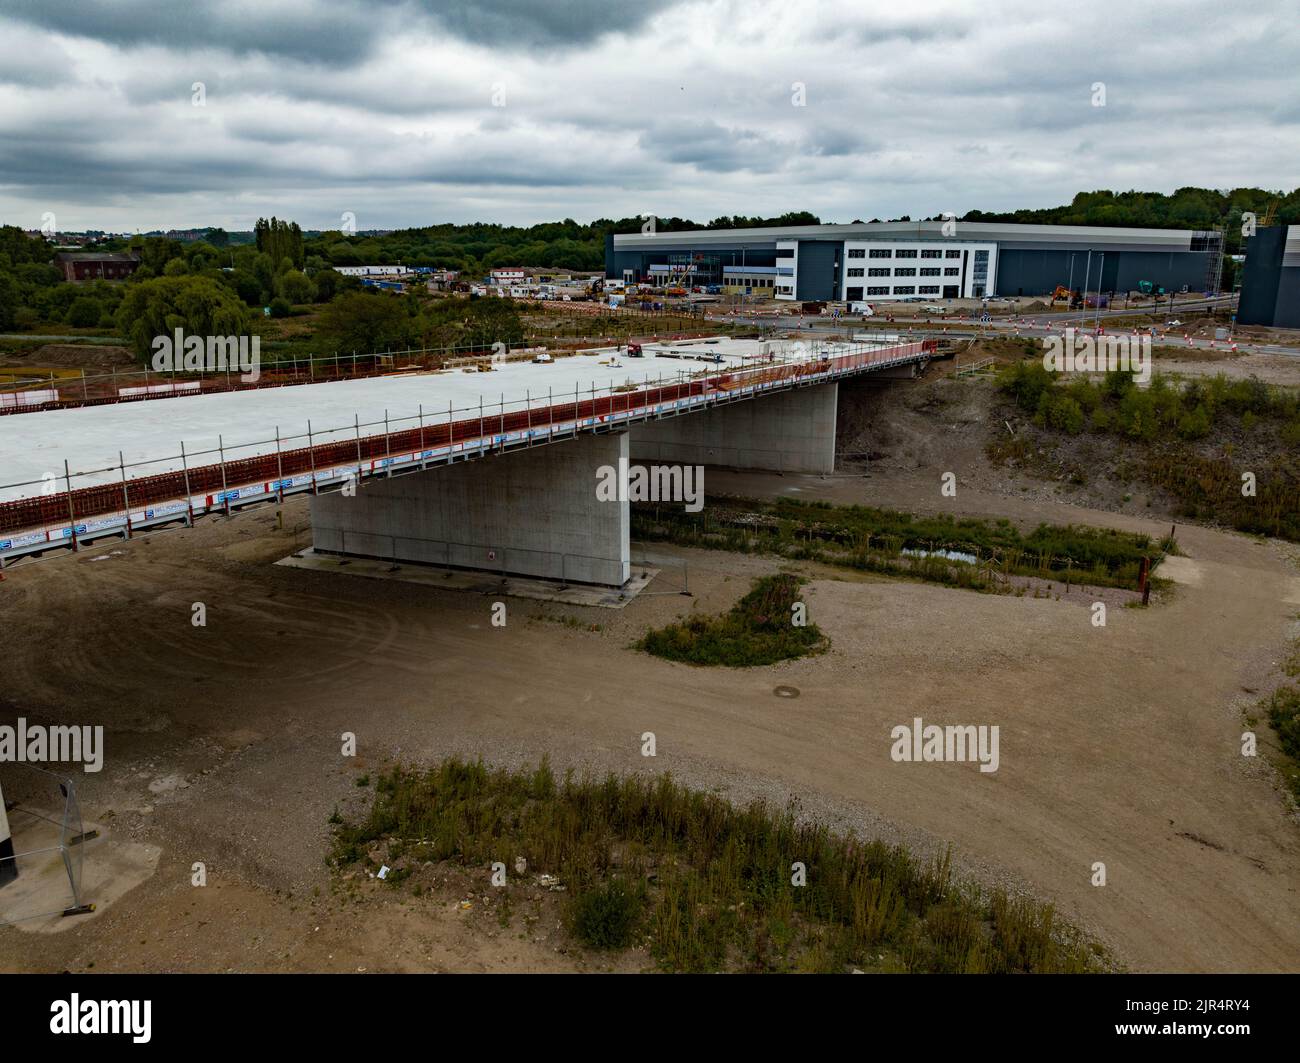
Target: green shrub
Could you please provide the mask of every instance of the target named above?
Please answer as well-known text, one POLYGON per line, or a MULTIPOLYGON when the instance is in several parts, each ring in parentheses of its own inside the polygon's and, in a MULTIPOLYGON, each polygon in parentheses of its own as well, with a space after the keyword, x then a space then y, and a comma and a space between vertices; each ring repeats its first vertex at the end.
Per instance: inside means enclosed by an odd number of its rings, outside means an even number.
MULTIPOLYGON (((1290 789, 1296 801, 1300 803, 1300 687, 1288 685, 1280 688, 1262 703, 1262 707, 1277 736, 1282 753, 1276 764, 1279 774, 1290 789)), ((1294 657, 1288 663, 1286 670, 1288 675, 1295 674, 1294 657)))
POLYGON ((1211 422, 1209 414, 1205 407, 1202 405, 1189 412, 1183 414, 1178 421, 1178 433, 1181 438, 1191 440, 1202 438, 1209 434, 1211 427, 1211 422))
POLYGON ((1131 373, 1118 369, 1105 373, 1103 388, 1113 398, 1121 398, 1130 391, 1134 390, 1135 384, 1131 373))
POLYGON ((691 617, 685 621, 647 632, 637 645, 646 652, 670 660, 699 665, 722 665, 737 667, 767 665, 821 651, 827 641, 815 624, 794 624, 795 608, 803 580, 793 575, 782 574, 756 579, 751 590, 728 613, 718 617, 691 617))
POLYGON ((1047 422, 1050 427, 1074 435, 1082 431, 1084 424, 1084 413, 1079 403, 1069 396, 1058 396, 1050 404, 1047 411, 1047 422))
POLYGON ((1267 711, 1268 719, 1278 734, 1279 742, 1284 752, 1296 761, 1300 761, 1300 688, 1292 686, 1284 686, 1274 693, 1268 701, 1267 711))
POLYGON ((80 328, 89 328, 97 326, 102 315, 102 309, 98 301, 85 296, 76 298, 69 306, 66 317, 66 321, 70 326, 80 328))
POLYGON ((1157 436, 1159 429, 1159 421, 1156 403, 1150 393, 1134 388, 1125 392, 1119 403, 1117 418, 1119 429, 1132 438, 1151 440, 1157 436))
POLYGON ((568 917, 571 930, 575 937, 590 948, 605 950, 625 949, 631 945, 636 928, 641 918, 644 904, 642 897, 631 889, 620 879, 612 880, 574 893, 570 900, 568 917))
POLYGON ((1019 406, 1026 411, 1035 411, 1040 409, 1040 397, 1052 389, 1054 382, 1053 376, 1039 360, 1027 360, 1015 363, 1004 372, 1001 381, 1001 387, 1014 396, 1019 406))

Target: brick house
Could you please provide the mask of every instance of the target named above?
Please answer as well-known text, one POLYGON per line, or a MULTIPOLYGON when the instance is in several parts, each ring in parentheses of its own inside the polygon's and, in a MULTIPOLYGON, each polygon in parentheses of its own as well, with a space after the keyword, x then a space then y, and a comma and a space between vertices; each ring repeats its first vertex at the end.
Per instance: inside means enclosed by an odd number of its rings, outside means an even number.
POLYGON ((54 263, 63 273, 66 280, 74 282, 98 279, 113 280, 122 280, 134 273, 140 264, 139 256, 129 253, 60 252, 54 256, 54 263))

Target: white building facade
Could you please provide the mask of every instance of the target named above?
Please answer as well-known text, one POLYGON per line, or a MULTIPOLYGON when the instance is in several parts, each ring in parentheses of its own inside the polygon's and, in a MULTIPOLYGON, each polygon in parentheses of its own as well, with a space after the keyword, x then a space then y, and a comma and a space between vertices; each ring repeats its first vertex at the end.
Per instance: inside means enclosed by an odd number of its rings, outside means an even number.
MULTIPOLYGON (((963 241, 926 241, 908 242, 890 241, 845 241, 839 298, 843 301, 962 298, 982 298, 996 291, 997 243, 978 243, 963 241)), ((792 282, 797 286, 797 273, 792 282)))

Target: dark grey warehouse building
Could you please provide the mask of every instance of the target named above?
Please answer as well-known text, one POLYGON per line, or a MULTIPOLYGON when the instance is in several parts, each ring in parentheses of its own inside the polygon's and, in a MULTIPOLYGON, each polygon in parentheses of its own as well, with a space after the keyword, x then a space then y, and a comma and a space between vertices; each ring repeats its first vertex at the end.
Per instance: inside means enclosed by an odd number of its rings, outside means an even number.
POLYGON ((1237 320, 1239 324, 1287 328, 1300 328, 1300 225, 1262 227, 1246 240, 1246 259, 1243 272, 1237 320))
POLYGON ((1110 292, 1138 291, 1143 280, 1168 291, 1217 291, 1221 269, 1222 234, 1214 231, 1008 224, 960 221, 925 221, 706 230, 611 235, 606 240, 606 278, 627 281, 742 287, 780 299, 837 301, 1047 295, 1060 284, 1075 290, 1110 292))

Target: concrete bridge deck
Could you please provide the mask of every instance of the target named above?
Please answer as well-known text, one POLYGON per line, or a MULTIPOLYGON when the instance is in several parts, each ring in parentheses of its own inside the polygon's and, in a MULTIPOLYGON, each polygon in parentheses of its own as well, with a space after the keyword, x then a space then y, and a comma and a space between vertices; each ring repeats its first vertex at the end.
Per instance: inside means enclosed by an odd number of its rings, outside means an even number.
MULTIPOLYGON (((103 535, 129 535, 145 527, 282 498, 287 493, 333 491, 346 482, 395 475, 498 452, 540 446, 584 435, 626 430, 632 424, 680 416, 859 374, 915 365, 929 356, 925 345, 717 339, 647 345, 643 359, 605 348, 545 364, 505 363, 490 372, 440 371, 29 413, 0 419, 0 563, 56 547, 73 549, 103 535)), ((660 438, 657 453, 675 452, 680 461, 695 453, 715 454, 706 432, 677 445, 660 438)), ((779 468, 780 455, 764 467, 779 468)))

